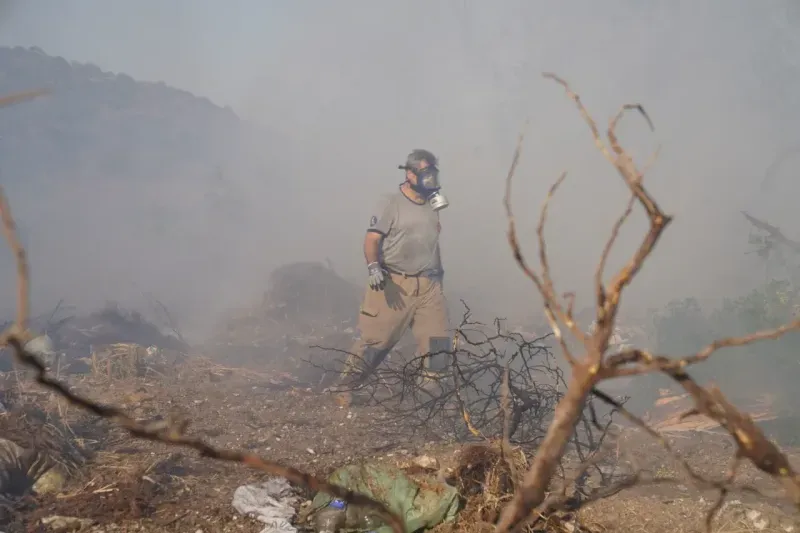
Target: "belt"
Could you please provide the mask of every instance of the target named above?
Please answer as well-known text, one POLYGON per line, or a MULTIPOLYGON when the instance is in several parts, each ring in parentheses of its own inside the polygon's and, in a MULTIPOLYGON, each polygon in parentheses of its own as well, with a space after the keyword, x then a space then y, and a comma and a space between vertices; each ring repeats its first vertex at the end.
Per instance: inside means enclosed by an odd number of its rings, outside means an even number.
POLYGON ((421 277, 432 278, 442 277, 443 272, 436 270, 429 270, 411 274, 395 270, 388 267, 384 267, 387 271, 393 274, 407 278, 417 278, 421 277))

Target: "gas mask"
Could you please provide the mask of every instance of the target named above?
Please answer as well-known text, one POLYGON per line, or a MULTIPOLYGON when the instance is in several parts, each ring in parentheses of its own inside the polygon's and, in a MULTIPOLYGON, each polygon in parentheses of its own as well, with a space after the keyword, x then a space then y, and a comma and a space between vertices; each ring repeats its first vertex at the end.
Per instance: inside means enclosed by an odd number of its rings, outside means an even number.
POLYGON ((423 169, 415 169, 404 166, 400 166, 401 169, 411 170, 417 177, 417 184, 409 184, 413 190, 423 196, 435 212, 445 208, 449 205, 449 201, 440 191, 441 187, 438 177, 439 171, 436 167, 431 165, 423 169))

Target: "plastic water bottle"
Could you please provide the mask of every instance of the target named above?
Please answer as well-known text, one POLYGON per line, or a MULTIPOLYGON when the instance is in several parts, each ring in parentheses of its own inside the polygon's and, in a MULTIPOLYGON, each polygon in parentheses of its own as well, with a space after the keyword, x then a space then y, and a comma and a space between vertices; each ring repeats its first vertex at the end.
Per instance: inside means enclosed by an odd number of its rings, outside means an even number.
POLYGON ((384 525, 381 519, 373 511, 357 506, 349 506, 346 511, 346 526, 348 530, 354 530, 367 533, 374 533, 379 528, 384 525))
POLYGON ((315 529, 317 533, 336 533, 345 526, 346 517, 347 503, 342 499, 334 498, 326 507, 317 512, 315 519, 315 529))
POLYGON ((361 521, 361 527, 369 533, 375 533, 377 529, 384 525, 383 521, 374 514, 367 511, 364 515, 361 521))

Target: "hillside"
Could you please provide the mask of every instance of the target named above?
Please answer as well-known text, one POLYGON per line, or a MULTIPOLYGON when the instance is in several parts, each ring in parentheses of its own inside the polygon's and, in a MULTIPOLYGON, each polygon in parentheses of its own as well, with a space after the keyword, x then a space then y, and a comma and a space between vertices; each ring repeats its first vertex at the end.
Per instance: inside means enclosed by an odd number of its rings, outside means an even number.
MULTIPOLYGON (((0 95, 46 87, 52 94, 33 101, 3 109, 0 113, 0 179, 18 216, 19 229, 32 257, 36 286, 34 305, 46 310, 63 298, 71 304, 94 308, 108 300, 137 306, 144 292, 156 294, 182 319, 187 320, 212 313, 211 306, 223 297, 237 299, 236 288, 229 285, 247 275, 240 269, 262 258, 252 252, 253 237, 245 233, 252 227, 261 232, 275 223, 272 212, 265 212, 259 200, 268 184, 268 171, 279 165, 275 137, 238 117, 234 112, 188 92, 159 83, 138 82, 127 75, 106 72, 96 66, 49 56, 38 48, 0 47, 0 95), (247 255, 247 261, 235 261, 239 254, 247 255)), ((9 258, 0 257, 0 301, 10 295, 9 258)), ((270 244, 262 235, 259 245, 267 248, 270 244)))
POLYGON ((127 176, 156 179, 185 167, 191 162, 195 165, 221 165, 227 158, 219 139, 235 139, 245 134, 246 127, 231 109, 216 106, 207 99, 158 83, 139 83, 127 75, 105 72, 95 65, 69 62, 63 58, 48 56, 38 48, 4 47, 0 49, 0 94, 35 88, 49 88, 53 95, 32 103, 4 110, 0 128, 0 155, 4 156, 4 173, 29 178, 57 171, 62 173, 74 171, 120 178, 127 176))

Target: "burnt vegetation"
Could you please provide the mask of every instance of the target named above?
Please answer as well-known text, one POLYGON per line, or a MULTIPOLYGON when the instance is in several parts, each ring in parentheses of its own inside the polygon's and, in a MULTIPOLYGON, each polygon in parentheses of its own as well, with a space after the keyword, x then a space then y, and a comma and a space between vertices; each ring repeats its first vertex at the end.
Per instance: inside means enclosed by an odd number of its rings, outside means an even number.
MULTIPOLYGON (((611 476, 603 464, 609 457, 608 437, 616 431, 610 417, 621 417, 649 434, 673 455, 671 443, 625 407, 625 400, 601 392, 597 387, 608 379, 661 373, 690 395, 695 405, 683 415, 711 418, 728 432, 735 446, 728 475, 723 479, 711 479, 694 470, 683 458, 675 457, 689 480, 698 486, 715 489, 718 496, 708 510, 706 524, 709 529, 729 492, 742 489, 735 483, 739 466, 746 461, 778 481, 791 504, 800 507, 800 480, 787 458, 753 421, 713 386, 701 386, 691 377, 691 369, 724 348, 743 346, 800 328, 800 320, 743 336, 714 340, 696 353, 672 357, 636 348, 609 350, 624 292, 645 263, 671 220, 644 186, 644 174, 621 145, 615 132, 618 123, 628 112, 637 112, 650 122, 641 105, 625 105, 610 121, 604 137, 568 83, 549 73, 544 76, 560 85, 576 105, 596 145, 630 190, 630 200, 611 231, 594 275, 595 326, 589 333, 579 327, 573 313, 573 295, 557 291, 549 267, 545 233, 549 205, 567 173, 556 179, 542 208, 538 226, 538 269, 530 265, 519 243, 511 203, 511 186, 524 143, 521 136, 508 174, 505 202, 509 222, 508 239, 513 258, 543 298, 543 310, 553 333, 532 339, 508 332, 501 321, 486 325, 473 321, 468 308, 457 330, 454 349, 438 355, 449 362, 444 378, 431 384, 419 358, 391 362, 376 370, 366 388, 390 417, 412 421, 412 425, 458 441, 473 440, 475 445, 461 452, 467 457, 453 474, 467 496, 491 485, 497 497, 490 512, 480 515, 500 533, 516 530, 522 526, 543 528, 585 505, 640 483, 656 482, 638 470, 611 476), (637 249, 622 268, 609 277, 605 273, 607 259, 621 228, 635 208, 645 211, 649 224, 637 249), (553 349, 559 349, 568 364, 566 370, 555 364, 553 349), (589 488, 586 480, 596 471, 602 479, 589 488), (567 456, 577 457, 570 467, 564 462, 567 456)), ((17 316, 0 338, 13 352, 17 364, 33 369, 36 382, 59 398, 127 432, 130 437, 194 451, 204 458, 235 463, 286 479, 312 491, 322 491, 376 511, 396 533, 404 531, 403 519, 380 501, 332 484, 294 467, 242 450, 215 446, 189 432, 190 420, 175 415, 142 420, 115 406, 103 404, 73 390, 51 374, 38 356, 24 347, 34 337, 29 327, 29 276, 26 255, 5 197, 0 195, 0 211, 4 234, 17 263, 17 316)), ((3 106, 37 97, 39 93, 9 95, 0 101, 3 106)), ((291 308, 272 312, 291 313, 291 308)))

